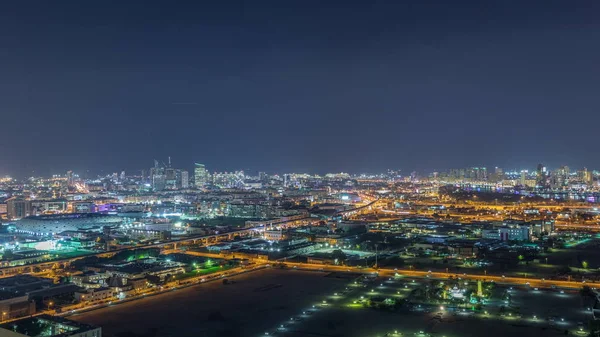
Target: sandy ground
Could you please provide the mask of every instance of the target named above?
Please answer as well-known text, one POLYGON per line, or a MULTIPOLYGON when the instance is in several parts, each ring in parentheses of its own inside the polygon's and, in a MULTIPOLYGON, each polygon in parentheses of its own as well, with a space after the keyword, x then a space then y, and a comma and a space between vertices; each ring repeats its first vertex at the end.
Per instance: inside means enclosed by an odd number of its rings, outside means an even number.
POLYGON ((518 335, 543 336, 562 336, 567 329, 572 336, 576 330, 580 321, 586 324, 590 314, 586 312, 580 295, 575 291, 568 291, 562 294, 557 290, 536 291, 527 287, 515 288, 511 291, 514 305, 519 307, 523 317, 500 317, 496 305, 489 304, 490 316, 479 313, 440 311, 438 306, 431 306, 426 311, 412 311, 405 307, 395 311, 369 309, 352 303, 362 296, 368 297, 372 290, 377 296, 404 298, 415 286, 427 280, 397 279, 393 280, 379 279, 364 288, 353 284, 352 278, 336 278, 346 274, 331 274, 293 270, 265 270, 236 277, 236 284, 227 285, 217 282, 181 289, 171 293, 69 317, 69 318, 103 327, 105 337, 198 336, 265 336, 265 331, 271 336, 307 336, 351 337, 400 336, 392 334, 396 330, 404 336, 418 336, 420 331, 438 337, 478 336, 495 337, 518 335), (324 300, 328 301, 326 305, 321 305, 324 300), (539 316, 534 321, 533 314, 539 316), (552 316, 555 321, 547 320, 552 316))
POLYGON ((176 336, 180 337, 229 336, 246 336, 261 335, 268 329, 289 318, 303 308, 307 308, 321 299, 323 294, 344 286, 348 281, 326 276, 326 273, 301 271, 263 270, 235 277, 236 284, 224 285, 218 281, 178 290, 173 292, 69 317, 71 319, 95 325, 102 326, 104 337, 139 336, 176 336))

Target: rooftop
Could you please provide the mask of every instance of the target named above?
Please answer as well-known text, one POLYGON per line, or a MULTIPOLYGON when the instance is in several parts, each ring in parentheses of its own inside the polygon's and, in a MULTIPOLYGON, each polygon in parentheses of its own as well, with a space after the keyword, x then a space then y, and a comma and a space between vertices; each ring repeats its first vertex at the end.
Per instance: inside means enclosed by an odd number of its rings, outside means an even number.
MULTIPOLYGON (((0 335, 2 335, 2 330, 8 330, 25 336, 38 337, 42 336, 55 337, 64 337, 88 331, 94 330, 99 328, 90 325, 77 322, 56 316, 44 315, 40 315, 11 322, 0 325, 0 335)), ((100 337, 99 333, 96 337, 100 337)))

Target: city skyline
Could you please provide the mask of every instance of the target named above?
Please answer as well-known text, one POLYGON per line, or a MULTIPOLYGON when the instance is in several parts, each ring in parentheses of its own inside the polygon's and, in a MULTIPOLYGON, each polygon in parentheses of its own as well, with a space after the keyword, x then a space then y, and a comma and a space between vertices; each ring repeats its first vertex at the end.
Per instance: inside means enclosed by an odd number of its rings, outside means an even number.
POLYGON ((0 2, 0 315, 0 336, 36 337, 188 337, 291 336, 402 337, 513 336, 600 336, 600 161, 597 136, 600 123, 600 0, 519 0, 268 0, 178 1, 156 0, 24 0, 0 2))
MULTIPOLYGON (((479 168, 484 169, 491 173, 499 169, 504 173, 519 173, 523 170, 533 174, 539 165, 543 165, 543 168, 549 171, 555 171, 565 167, 573 169, 572 174, 581 170, 587 170, 591 172, 600 172, 600 167, 587 167, 589 166, 578 167, 565 164, 553 166, 531 163, 523 166, 509 165, 504 167, 488 165, 462 165, 464 166, 421 170, 397 168, 385 168, 359 171, 348 168, 335 171, 296 170, 286 171, 282 170, 272 171, 267 171, 259 167, 255 169, 244 168, 240 165, 233 167, 223 168, 222 166, 201 164, 196 161, 190 164, 170 163, 154 159, 154 162, 165 167, 171 167, 178 170, 185 171, 193 177, 194 168, 198 165, 203 165, 208 173, 231 172, 231 173, 241 171, 251 175, 257 175, 261 173, 266 173, 275 175, 292 174, 301 174, 320 175, 342 173, 347 173, 351 175, 359 175, 363 174, 374 175, 383 174, 392 171, 397 172, 401 175, 405 176, 409 176, 413 173, 421 175, 430 175, 436 173, 444 173, 459 170, 466 170, 479 168)), ((90 179, 117 174, 121 175, 124 171, 129 176, 133 176, 148 175, 152 167, 150 166, 132 170, 118 169, 111 171, 76 170, 68 169, 42 174, 20 174, 0 173, 0 177, 10 177, 20 179, 32 177, 57 176, 64 176, 70 172, 77 174, 86 179, 90 179)))
POLYGON ((600 57, 600 31, 597 27, 598 2, 582 1, 575 5, 559 1, 529 2, 497 1, 484 3, 464 0, 456 2, 382 1, 375 4, 360 1, 334 2, 288 2, 284 5, 277 1, 205 3, 187 2, 166 6, 160 1, 147 1, 141 7, 132 2, 54 2, 37 1, 5 3, 0 15, 0 28, 12 33, 2 38, 4 52, 0 54, 2 127, 0 174, 46 174, 68 170, 129 171, 145 168, 149 158, 173 156, 180 163, 205 162, 220 170, 237 167, 251 170, 333 172, 351 167, 357 171, 374 171, 397 167, 418 171, 487 164, 503 167, 521 167, 542 161, 551 166, 600 167, 600 159, 596 158, 595 126, 600 120, 595 89, 600 75, 596 60, 600 57))

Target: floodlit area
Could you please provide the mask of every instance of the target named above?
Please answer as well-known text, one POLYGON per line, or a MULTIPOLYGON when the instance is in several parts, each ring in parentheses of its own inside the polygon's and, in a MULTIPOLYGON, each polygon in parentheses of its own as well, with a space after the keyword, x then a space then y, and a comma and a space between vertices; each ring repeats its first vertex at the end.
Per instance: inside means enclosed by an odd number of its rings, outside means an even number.
POLYGON ((530 335, 543 336, 574 335, 587 336, 588 322, 592 317, 589 300, 576 290, 556 289, 538 289, 525 286, 515 287, 455 279, 410 278, 399 275, 389 278, 347 273, 331 273, 270 269, 234 277, 233 285, 214 282, 176 291, 172 293, 73 316, 71 318, 85 323, 103 326, 105 336, 358 336, 480 336, 483 330, 489 336, 530 335))
POLYGON ((288 270, 268 269, 240 275, 231 279, 232 284, 224 284, 219 280, 151 297, 68 317, 71 319, 103 327, 103 336, 113 337, 126 336, 175 336, 179 337, 216 336, 249 336, 262 334, 282 321, 286 321, 301 310, 321 300, 323 294, 330 293, 343 286, 347 280, 330 277, 325 273, 288 270))
POLYGON ((477 299, 477 283, 460 280, 444 280, 405 278, 398 276, 391 278, 357 278, 347 284, 342 291, 323 295, 323 301, 282 323, 274 330, 264 333, 273 336, 310 336, 315 335, 344 336, 480 336, 483 330, 490 336, 528 335, 551 336, 568 334, 582 336, 587 335, 587 322, 591 317, 591 311, 586 306, 586 301, 578 292, 553 289, 518 288, 492 284, 481 291, 482 297, 477 299))

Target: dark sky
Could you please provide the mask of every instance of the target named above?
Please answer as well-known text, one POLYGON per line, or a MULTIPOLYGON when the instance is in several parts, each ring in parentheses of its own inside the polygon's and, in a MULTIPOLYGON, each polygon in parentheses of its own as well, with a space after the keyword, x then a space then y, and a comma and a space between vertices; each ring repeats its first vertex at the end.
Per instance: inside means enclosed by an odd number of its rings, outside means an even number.
POLYGON ((599 143, 600 101, 600 1, 508 1, 424 0, 356 1, 294 0, 250 1, 80 1, 18 1, 0 2, 0 173, 19 175, 61 173, 65 170, 132 171, 150 167, 154 158, 166 160, 170 154, 176 166, 191 169, 194 161, 205 163, 210 170, 248 169, 275 172, 377 171, 392 168, 425 170, 484 165, 511 168, 532 168, 539 162, 555 166, 600 168, 599 143))

